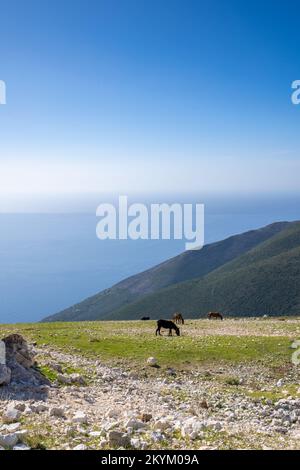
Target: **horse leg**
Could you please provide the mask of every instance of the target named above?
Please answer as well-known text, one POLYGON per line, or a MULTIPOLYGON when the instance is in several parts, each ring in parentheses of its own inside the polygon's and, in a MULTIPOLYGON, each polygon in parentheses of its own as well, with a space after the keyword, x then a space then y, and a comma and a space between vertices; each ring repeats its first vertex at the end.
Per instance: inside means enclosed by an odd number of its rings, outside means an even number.
POLYGON ((169 332, 169 336, 172 336, 172 329, 170 327, 169 332))

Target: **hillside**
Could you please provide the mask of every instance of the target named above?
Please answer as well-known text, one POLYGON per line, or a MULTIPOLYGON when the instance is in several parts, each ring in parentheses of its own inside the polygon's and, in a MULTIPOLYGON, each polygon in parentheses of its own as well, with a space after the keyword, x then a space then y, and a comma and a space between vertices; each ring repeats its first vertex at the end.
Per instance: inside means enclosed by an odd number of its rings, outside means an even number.
MULTIPOLYGON (((173 311, 175 302, 171 302, 168 296, 169 289, 178 285, 178 292, 184 291, 186 281, 190 281, 203 278, 209 274, 237 259, 254 248, 284 231, 293 224, 286 222, 272 224, 266 227, 230 237, 222 241, 207 245, 201 251, 188 251, 144 272, 128 278, 112 287, 93 296, 61 312, 46 318, 44 321, 68 321, 95 320, 107 318, 138 318, 142 312, 156 317, 173 311), (164 298, 163 309, 157 308, 156 298, 164 298), (165 309, 167 304, 167 313, 165 309)), ((190 294, 184 294, 186 299, 180 299, 178 306, 183 304, 183 310, 190 314, 196 315, 199 309, 198 304, 195 313, 196 301, 190 304, 191 308, 187 308, 190 301, 190 294)))
POLYGON ((129 306, 118 310, 111 317, 112 319, 121 318, 138 318, 143 311, 155 318, 163 316, 168 317, 175 311, 179 310, 186 316, 190 318, 205 317, 210 310, 221 310, 225 315, 236 316, 286 315, 298 315, 300 311, 300 222, 292 224, 281 232, 251 250, 245 254, 215 270, 202 278, 178 284, 145 297, 129 306))

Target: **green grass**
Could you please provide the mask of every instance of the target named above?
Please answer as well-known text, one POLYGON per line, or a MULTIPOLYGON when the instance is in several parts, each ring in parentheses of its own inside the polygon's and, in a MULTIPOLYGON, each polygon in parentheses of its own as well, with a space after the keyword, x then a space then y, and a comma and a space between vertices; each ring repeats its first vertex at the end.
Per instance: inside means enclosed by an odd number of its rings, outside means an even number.
POLYGON ((46 365, 39 365, 37 368, 38 371, 51 382, 54 382, 57 378, 58 373, 50 367, 46 365))
POLYGON ((224 384, 235 386, 239 386, 240 384, 240 380, 236 377, 228 376, 230 377, 225 377, 224 382, 226 383, 224 384))
POLYGON ((281 399, 287 398, 288 395, 294 398, 299 398, 300 393, 298 392, 299 388, 298 384, 288 384, 284 386, 279 388, 273 388, 270 390, 263 391, 259 390, 251 391, 247 391, 247 395, 252 398, 264 401, 270 400, 274 403, 281 399))
MULTIPOLYGON (((290 348, 291 340, 288 336, 235 336, 226 334, 226 327, 223 335, 217 335, 169 337, 155 337, 154 332, 154 322, 145 333, 140 322, 83 322, 81 323, 65 323, 9 325, 0 325, 0 338, 9 332, 17 332, 23 334, 29 341, 36 341, 39 346, 46 344, 63 350, 67 352, 76 352, 87 356, 105 360, 119 360, 143 363, 150 356, 155 356, 160 365, 177 366, 185 367, 189 365, 228 362, 229 363, 243 363, 256 362, 266 366, 279 366, 290 361, 291 352, 290 348)), ((202 321, 193 323, 193 328, 201 330, 202 321)), ((46 376, 50 371, 44 371, 46 376)), ((69 369, 68 373, 75 372, 69 369)))

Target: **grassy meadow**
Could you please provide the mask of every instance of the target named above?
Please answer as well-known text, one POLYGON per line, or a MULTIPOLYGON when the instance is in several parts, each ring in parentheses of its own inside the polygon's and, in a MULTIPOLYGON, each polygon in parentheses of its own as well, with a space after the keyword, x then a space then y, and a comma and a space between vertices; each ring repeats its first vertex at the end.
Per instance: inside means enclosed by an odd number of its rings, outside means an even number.
POLYGON ((300 338, 300 319, 282 319, 228 319, 223 321, 195 320, 187 320, 185 325, 181 326, 181 337, 168 337, 167 332, 161 337, 155 337, 156 322, 152 321, 94 322, 19 324, 15 325, 0 325, 0 338, 14 331, 22 334, 28 341, 69 352, 95 358, 102 361, 144 364, 146 359, 150 356, 155 356, 161 366, 175 366, 183 368, 191 366, 245 363, 258 363, 265 366, 276 367, 290 364, 292 351, 291 344, 294 339, 300 338))

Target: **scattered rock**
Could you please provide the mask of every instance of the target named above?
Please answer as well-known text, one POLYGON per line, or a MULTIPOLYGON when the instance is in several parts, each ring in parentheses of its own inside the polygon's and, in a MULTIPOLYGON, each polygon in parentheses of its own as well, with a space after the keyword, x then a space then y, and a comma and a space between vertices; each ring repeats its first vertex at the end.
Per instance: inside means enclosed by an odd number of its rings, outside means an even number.
POLYGON ((24 403, 21 402, 19 403, 14 404, 14 408, 20 411, 20 412, 24 412, 26 407, 24 403))
POLYGON ((71 384, 71 380, 70 376, 62 374, 58 374, 57 377, 57 381, 62 384, 65 385, 69 385, 71 384))
POLYGON ((31 450, 31 448, 25 444, 24 443, 20 443, 16 445, 13 448, 14 452, 16 449, 16 451, 20 451, 31 450))
POLYGON ((20 418, 21 416, 21 412, 12 405, 9 405, 2 415, 2 418, 3 422, 8 424, 17 422, 20 418))
POLYGON ((20 428, 21 424, 22 423, 16 422, 15 423, 9 424, 4 425, 1 429, 4 430, 4 428, 7 432, 11 433, 16 431, 20 428))
POLYGON ((196 417, 192 417, 187 419, 182 423, 181 429, 181 433, 182 437, 189 437, 192 439, 196 439, 205 428, 207 427, 205 422, 199 421, 196 417))
POLYGON ((89 431, 89 436, 92 437, 99 437, 103 434, 102 433, 101 431, 91 431, 90 433, 89 431))
POLYGON ((131 444, 130 439, 128 435, 123 433, 119 431, 113 430, 108 433, 108 441, 111 445, 119 447, 127 447, 131 444))
POLYGON ((40 413, 42 413, 48 411, 49 407, 43 404, 38 404, 36 405, 31 405, 31 407, 30 407, 32 411, 39 414, 40 413))
POLYGON ((126 422, 125 427, 126 428, 130 428, 134 430, 136 430, 144 428, 146 426, 145 422, 140 421, 135 419, 130 419, 126 422))
POLYGON ((88 424, 88 420, 87 416, 84 412, 80 411, 77 411, 73 417, 71 422, 83 424, 88 424))
POLYGON ((142 413, 141 418, 142 422, 147 423, 150 421, 151 421, 152 417, 152 414, 148 413, 142 413))
POLYGON ((18 442, 18 436, 14 433, 10 434, 0 434, 0 446, 9 449, 13 448, 18 442))
POLYGON ((155 442, 159 442, 163 440, 164 438, 161 432, 155 432, 155 431, 150 434, 150 438, 155 442))
POLYGON ((158 364, 156 358, 152 357, 149 357, 147 360, 147 364, 152 367, 156 367, 158 364))
POLYGON ((83 451, 87 450, 87 446, 83 444, 80 444, 76 446, 73 448, 73 450, 78 451, 83 451))
POLYGON ((86 381, 80 374, 76 373, 70 375, 71 383, 74 384, 85 386, 86 385, 86 381))
POLYGON ((171 425, 170 421, 166 418, 162 418, 158 420, 154 423, 154 428, 158 430, 163 431, 171 427, 171 425))
POLYGON ((50 410, 50 416, 60 417, 61 418, 65 417, 65 409, 62 407, 52 407, 50 410))

